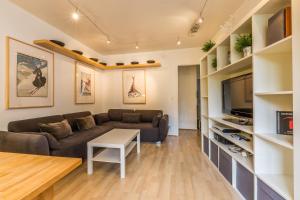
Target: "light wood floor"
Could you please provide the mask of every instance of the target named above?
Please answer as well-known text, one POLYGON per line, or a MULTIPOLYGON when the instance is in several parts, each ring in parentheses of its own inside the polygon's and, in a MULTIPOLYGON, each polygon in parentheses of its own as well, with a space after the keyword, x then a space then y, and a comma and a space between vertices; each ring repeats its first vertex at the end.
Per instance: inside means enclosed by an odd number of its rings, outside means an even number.
POLYGON ((191 200, 236 200, 240 199, 236 192, 232 189, 210 164, 207 159, 200 151, 200 138, 196 131, 181 130, 179 137, 169 136, 165 142, 159 148, 154 144, 142 144, 140 157, 134 151, 126 158, 126 178, 121 180, 119 174, 119 164, 95 163, 94 168, 94 175, 88 176, 86 172, 86 162, 79 168, 56 185, 54 189, 55 195, 55 200, 86 200, 84 199, 93 200, 105 199, 114 200, 133 200, 137 199, 142 200, 153 200, 157 199, 162 200, 174 200, 178 199, 191 200))

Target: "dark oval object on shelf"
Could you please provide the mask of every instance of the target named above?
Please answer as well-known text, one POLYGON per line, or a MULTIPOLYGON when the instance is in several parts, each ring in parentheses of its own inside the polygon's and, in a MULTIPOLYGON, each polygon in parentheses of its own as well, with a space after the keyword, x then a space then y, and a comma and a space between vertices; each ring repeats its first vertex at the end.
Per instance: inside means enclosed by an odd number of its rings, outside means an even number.
POLYGON ((136 61, 132 61, 131 64, 134 65, 138 64, 140 63, 136 61))
POLYGON ((117 66, 121 66, 125 64, 123 63, 116 63, 117 66))
POLYGON ((94 60, 92 61, 98 62, 99 59, 97 58, 89 58, 90 60, 94 60))
POLYGON ((152 64, 155 63, 155 60, 148 60, 147 62, 148 64, 152 64))
POLYGON ((64 47, 65 45, 65 43, 57 40, 51 40, 49 41, 60 46, 64 47))
POLYGON ((107 63, 102 62, 98 62, 101 64, 105 66, 107 66, 107 63))
POLYGON ((74 52, 80 55, 83 55, 83 52, 78 50, 71 50, 74 52))

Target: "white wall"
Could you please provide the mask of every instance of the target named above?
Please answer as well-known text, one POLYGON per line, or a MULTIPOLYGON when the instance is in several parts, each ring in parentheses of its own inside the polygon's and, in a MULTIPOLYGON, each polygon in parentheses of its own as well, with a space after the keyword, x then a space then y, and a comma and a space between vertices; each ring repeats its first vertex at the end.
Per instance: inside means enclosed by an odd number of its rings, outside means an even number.
POLYGON ((161 62, 162 67, 156 68, 150 68, 146 69, 146 75, 147 103, 144 105, 124 105, 122 101, 122 70, 120 70, 105 72, 102 80, 103 88, 103 97, 102 106, 105 111, 110 108, 124 108, 147 109, 161 109, 170 116, 170 127, 169 135, 178 135, 178 65, 191 65, 199 64, 201 55, 201 51, 200 48, 190 48, 192 49, 187 49, 164 51, 131 54, 115 55, 107 56, 106 59, 112 64, 116 62, 123 62, 127 63, 136 60, 142 63, 149 59, 154 59, 161 62))
POLYGON ((197 73, 196 66, 180 66, 178 72, 178 90, 179 94, 178 98, 179 110, 179 129, 197 129, 197 77, 197 73))
POLYGON ((83 50, 88 55, 95 57, 100 56, 95 52, 81 44, 62 32, 24 11, 7 0, 1 0, 0 3, 0 77, 0 130, 7 130, 7 122, 14 120, 64 113, 79 111, 89 110, 93 112, 101 111, 101 90, 100 86, 101 74, 103 72, 97 71, 96 74, 96 105, 74 105, 74 83, 75 73, 74 60, 68 58, 59 54, 55 54, 55 87, 54 85, 55 93, 55 106, 51 108, 26 109, 12 110, 6 110, 5 105, 5 89, 6 85, 5 81, 6 51, 6 44, 5 40, 6 36, 10 36, 28 43, 32 44, 32 41, 38 39, 56 39, 64 41, 69 47, 83 50))

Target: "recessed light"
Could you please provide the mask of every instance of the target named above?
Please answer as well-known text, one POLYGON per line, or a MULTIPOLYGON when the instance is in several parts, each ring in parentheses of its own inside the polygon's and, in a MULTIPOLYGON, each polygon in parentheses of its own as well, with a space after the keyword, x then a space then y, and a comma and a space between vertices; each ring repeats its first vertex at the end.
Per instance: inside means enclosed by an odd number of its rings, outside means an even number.
POLYGON ((73 12, 72 15, 72 19, 76 21, 78 21, 80 17, 79 14, 78 10, 77 10, 73 12))
POLYGON ((180 46, 181 45, 181 41, 178 37, 177 44, 177 46, 180 46))
POLYGON ((108 38, 106 42, 108 44, 112 43, 110 42, 112 41, 108 38))
POLYGON ((204 22, 204 19, 200 16, 197 21, 200 25, 201 24, 204 22))
POLYGON ((139 46, 137 42, 135 48, 138 49, 139 49, 139 46))

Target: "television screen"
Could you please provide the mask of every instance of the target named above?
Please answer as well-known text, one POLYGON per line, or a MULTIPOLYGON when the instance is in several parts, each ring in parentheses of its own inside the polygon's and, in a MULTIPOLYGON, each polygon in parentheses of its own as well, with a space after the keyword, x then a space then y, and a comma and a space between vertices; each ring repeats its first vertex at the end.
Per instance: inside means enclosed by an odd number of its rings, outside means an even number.
POLYGON ((248 74, 237 77, 222 81, 223 111, 223 113, 231 115, 234 115, 243 117, 252 118, 253 116, 253 96, 252 77, 252 73, 248 74))

